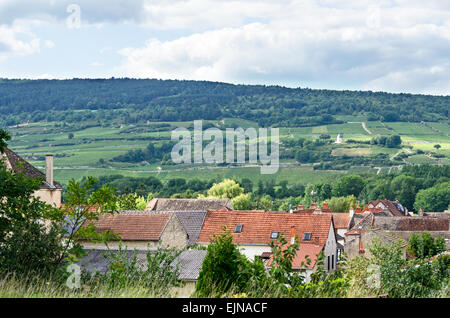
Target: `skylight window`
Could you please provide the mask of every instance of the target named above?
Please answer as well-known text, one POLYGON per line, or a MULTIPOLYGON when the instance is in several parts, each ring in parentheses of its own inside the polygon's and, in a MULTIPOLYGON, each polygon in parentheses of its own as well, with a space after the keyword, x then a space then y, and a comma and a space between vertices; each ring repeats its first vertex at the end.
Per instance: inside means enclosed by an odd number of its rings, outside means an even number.
POLYGON ((279 232, 272 232, 270 237, 272 238, 270 239, 277 239, 279 235, 279 232))
POLYGON ((239 224, 235 226, 234 233, 241 233, 243 228, 243 225, 239 225, 239 224))
POLYGON ((307 241, 311 240, 312 233, 304 233, 304 235, 303 240, 307 241))

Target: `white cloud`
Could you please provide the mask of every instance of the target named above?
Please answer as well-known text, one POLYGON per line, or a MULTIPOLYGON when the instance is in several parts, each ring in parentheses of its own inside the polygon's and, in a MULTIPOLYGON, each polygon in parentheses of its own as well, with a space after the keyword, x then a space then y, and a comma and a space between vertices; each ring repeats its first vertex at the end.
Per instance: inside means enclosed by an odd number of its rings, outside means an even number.
POLYGON ((134 21, 140 23, 144 0, 101 0, 97 1, 85 0, 60 0, 56 1, 50 0, 0 0, 0 22, 7 24, 11 24, 17 19, 27 19, 44 21, 49 22, 61 22, 65 23, 66 19, 72 14, 66 10, 72 4, 80 7, 81 11, 81 20, 86 24, 93 24, 107 22, 117 22, 134 21))
POLYGON ((121 75, 136 77, 170 78, 272 84, 287 82, 294 86, 304 86, 313 83, 335 83, 333 88, 345 87, 392 91, 431 92, 450 93, 450 82, 438 70, 445 69, 450 59, 450 11, 443 12, 427 7, 420 10, 416 7, 380 6, 375 10, 377 18, 373 21, 374 8, 370 9, 362 4, 360 8, 348 7, 328 7, 323 4, 331 5, 335 1, 322 1, 322 5, 317 5, 318 1, 291 1, 282 7, 273 6, 273 18, 265 23, 253 23, 199 32, 170 41, 151 39, 141 48, 125 48, 119 52, 126 58, 117 70, 121 75))
POLYGON ((46 40, 44 43, 45 47, 48 48, 52 48, 56 45, 55 44, 54 42, 50 40, 46 40))
MULTIPOLYGON (((450 55, 450 2, 438 0, 360 0, 356 1, 328 0, 142 0, 101 0, 97 1, 85 0, 36 0, 31 2, 24 0, 0 0, 0 22, 5 23, 2 27, 8 30, 19 22, 58 24, 64 23, 70 14, 65 10, 72 2, 80 6, 82 26, 94 24, 106 30, 110 24, 132 23, 153 30, 170 31, 171 40, 152 38, 142 45, 138 44, 120 50, 124 62, 116 68, 117 75, 136 77, 176 78, 237 82, 282 84, 334 88, 365 89, 416 92, 450 93, 450 80, 444 75, 449 71, 450 55)), ((5 56, 4 49, 11 54, 30 54, 39 51, 39 39, 35 36, 17 30, 12 33, 0 33, 0 59, 5 56), (18 37, 19 32, 28 36, 28 41, 18 37)), ((104 53, 112 45, 99 51, 104 53)), ((50 42, 44 42, 44 47, 49 47, 50 42)))
POLYGON ((95 61, 89 64, 89 65, 93 67, 100 67, 104 65, 105 64, 95 61))
POLYGON ((18 25, 8 26, 4 25, 0 25, 0 63, 11 57, 29 55, 40 51, 40 39, 32 35, 29 31, 18 25), (27 37, 28 40, 19 39, 19 37, 27 37))

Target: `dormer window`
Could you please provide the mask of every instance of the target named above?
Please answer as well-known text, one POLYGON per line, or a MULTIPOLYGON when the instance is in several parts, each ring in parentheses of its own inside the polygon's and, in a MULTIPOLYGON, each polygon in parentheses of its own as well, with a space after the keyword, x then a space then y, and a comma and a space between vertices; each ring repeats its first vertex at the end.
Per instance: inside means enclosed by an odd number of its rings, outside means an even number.
POLYGON ((243 228, 243 225, 236 224, 238 225, 235 226, 234 233, 241 233, 243 228))
POLYGON ((304 235, 303 240, 306 241, 310 241, 311 239, 312 233, 304 233, 304 235))
POLYGON ((270 239, 277 239, 279 235, 279 232, 272 232, 270 237, 272 238, 270 239))

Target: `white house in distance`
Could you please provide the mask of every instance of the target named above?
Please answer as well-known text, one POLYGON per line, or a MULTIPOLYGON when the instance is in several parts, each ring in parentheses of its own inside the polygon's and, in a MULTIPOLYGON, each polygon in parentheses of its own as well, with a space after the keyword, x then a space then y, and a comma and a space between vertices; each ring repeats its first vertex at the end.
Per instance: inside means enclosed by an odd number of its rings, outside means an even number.
POLYGON ((317 254, 324 251, 325 259, 324 267, 330 272, 336 270, 337 260, 337 245, 332 214, 319 212, 310 214, 302 213, 250 211, 231 211, 224 209, 207 212, 197 244, 202 245, 208 245, 214 234, 219 234, 223 232, 222 228, 225 224, 232 233, 234 243, 239 245, 241 252, 248 258, 252 260, 257 256, 267 260, 266 267, 271 263, 272 250, 268 243, 275 241, 283 232, 289 245, 297 235, 299 242, 299 249, 293 263, 293 269, 298 271, 305 270, 307 280, 317 267, 317 254), (301 263, 306 260, 306 254, 311 261, 309 266, 302 267, 301 263))
POLYGON ((34 197, 38 197, 42 201, 60 208, 61 204, 61 199, 62 187, 59 183, 54 181, 53 176, 53 155, 46 155, 46 165, 45 174, 8 148, 4 148, 4 153, 0 153, 0 160, 4 159, 7 169, 11 169, 17 172, 23 172, 26 177, 37 179, 37 178, 42 179, 39 190, 34 193, 34 197))

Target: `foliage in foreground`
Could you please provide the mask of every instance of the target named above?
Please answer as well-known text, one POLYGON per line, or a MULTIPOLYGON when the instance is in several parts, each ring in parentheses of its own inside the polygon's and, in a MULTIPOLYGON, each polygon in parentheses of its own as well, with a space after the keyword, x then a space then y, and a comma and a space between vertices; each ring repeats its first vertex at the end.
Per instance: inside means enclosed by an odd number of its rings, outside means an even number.
MULTIPOLYGON (((114 213, 116 209, 116 191, 114 187, 105 185, 96 190, 92 189, 97 180, 91 177, 82 182, 70 180, 65 196, 65 205, 63 209, 56 208, 41 201, 33 195, 40 187, 42 179, 38 178, 28 178, 21 169, 12 170, 7 168, 4 162, 0 159, 0 276, 6 273, 14 273, 20 275, 38 271, 40 275, 52 275, 61 270, 64 264, 75 261, 85 254, 77 238, 106 240, 114 236, 111 232, 100 234, 92 227, 81 227, 84 222, 94 220, 102 213, 114 213)), ((8 136, 4 131, 0 131, 0 152, 5 147, 8 136)))
POLYGON ((434 238, 427 232, 423 232, 421 235, 414 233, 410 236, 408 245, 406 250, 413 256, 422 259, 431 257, 439 254, 445 252, 446 246, 445 239, 441 236, 434 238))
POLYGON ((292 271, 292 261, 296 254, 298 247, 297 243, 287 245, 283 237, 279 238, 278 242, 272 246, 274 256, 271 270, 266 270, 260 260, 250 261, 246 259, 232 242, 232 237, 230 232, 225 231, 222 235, 216 235, 209 246, 196 288, 195 296, 202 297, 282 297, 305 298, 320 298, 335 297, 344 298, 377 297, 383 295, 394 298, 439 297, 449 297, 450 267, 450 255, 441 255, 431 259, 422 259, 408 260, 403 258, 402 247, 399 241, 386 245, 375 239, 369 249, 369 257, 359 256, 347 260, 345 256, 341 257, 339 264, 339 269, 332 273, 326 271, 324 265, 324 253, 317 255, 315 272, 311 276, 307 283, 302 272, 292 271))
POLYGON ((143 258, 137 258, 137 251, 129 251, 121 248, 116 251, 109 250, 103 254, 110 265, 106 272, 100 273, 92 273, 83 270, 77 279, 70 273, 57 272, 52 275, 41 276, 38 271, 31 275, 9 274, 0 276, 0 298, 11 297, 31 298, 38 297, 50 298, 71 297, 93 297, 97 298, 106 297, 146 298, 153 297, 169 297, 176 296, 176 287, 182 287, 183 283, 179 279, 179 265, 174 261, 182 251, 170 249, 160 249, 153 251, 148 251, 143 258))

